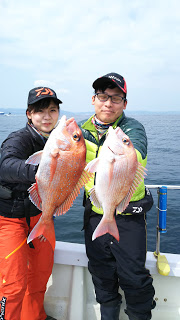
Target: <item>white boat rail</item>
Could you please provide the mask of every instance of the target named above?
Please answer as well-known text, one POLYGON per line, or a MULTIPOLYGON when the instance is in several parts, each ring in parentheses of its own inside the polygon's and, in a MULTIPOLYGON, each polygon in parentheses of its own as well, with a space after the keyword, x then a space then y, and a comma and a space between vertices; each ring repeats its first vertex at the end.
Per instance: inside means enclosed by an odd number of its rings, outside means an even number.
POLYGON ((171 189, 175 190, 178 189, 176 190, 180 189, 180 186, 174 185, 146 185, 147 188, 152 189, 157 189, 162 187, 163 186, 167 187, 167 189, 171 189))

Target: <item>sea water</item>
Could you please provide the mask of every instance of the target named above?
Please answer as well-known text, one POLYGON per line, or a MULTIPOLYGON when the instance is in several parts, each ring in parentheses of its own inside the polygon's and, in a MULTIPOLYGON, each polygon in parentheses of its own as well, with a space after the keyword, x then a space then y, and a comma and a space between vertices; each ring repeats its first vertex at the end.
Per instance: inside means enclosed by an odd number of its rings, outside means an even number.
MULTIPOLYGON (((145 127, 148 139, 148 153, 147 176, 145 180, 145 185, 180 185, 180 114, 171 114, 161 113, 153 114, 149 113, 145 114, 133 113, 135 114, 126 113, 127 115, 135 118, 141 122, 145 127)), ((55 220, 55 225, 56 239, 61 241, 77 243, 84 243, 84 232, 82 231, 83 223, 83 213, 84 209, 82 205, 83 195, 83 189, 80 195, 76 199, 72 207, 65 215, 57 217, 55 220)), ((180 190, 168 190, 167 205, 167 233, 161 234, 160 241, 160 252, 176 253, 180 254, 180 208, 180 190)), ((154 204, 152 208, 147 214, 147 247, 148 251, 155 251, 156 247, 157 213, 158 197, 157 190, 153 189, 151 190, 154 200, 154 204)), ((24 115, 12 115, 6 116, 0 116, 0 143, 6 138, 9 133, 25 126, 26 118, 24 115)), ((79 116, 77 114, 76 120, 78 121, 79 116)))

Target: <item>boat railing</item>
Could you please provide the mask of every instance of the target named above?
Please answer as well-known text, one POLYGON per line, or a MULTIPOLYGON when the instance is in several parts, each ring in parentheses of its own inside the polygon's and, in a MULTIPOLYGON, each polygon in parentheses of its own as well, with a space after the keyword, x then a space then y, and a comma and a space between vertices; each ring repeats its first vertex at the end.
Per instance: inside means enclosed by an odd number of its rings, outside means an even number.
MULTIPOLYGON (((163 186, 165 185, 146 185, 147 188, 152 189, 157 189, 162 187, 163 186)), ((176 190, 180 189, 180 186, 176 185, 166 185, 167 189, 176 189, 176 190)))
POLYGON ((166 276, 168 275, 170 271, 170 267, 168 262, 165 256, 160 254, 160 234, 162 233, 166 233, 166 223, 167 203, 167 191, 168 189, 173 190, 180 190, 180 186, 178 185, 147 185, 145 186, 149 189, 157 189, 158 196, 157 215, 157 223, 156 244, 156 250, 154 253, 155 258, 156 256, 157 262, 157 268, 159 273, 166 276))

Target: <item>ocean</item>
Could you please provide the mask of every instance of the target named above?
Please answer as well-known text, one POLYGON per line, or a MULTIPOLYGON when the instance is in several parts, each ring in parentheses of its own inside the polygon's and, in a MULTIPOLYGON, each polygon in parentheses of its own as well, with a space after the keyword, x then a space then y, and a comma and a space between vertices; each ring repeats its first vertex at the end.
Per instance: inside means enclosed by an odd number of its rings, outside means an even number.
MULTIPOLYGON (((180 185, 180 114, 173 114, 159 113, 153 114, 149 113, 143 114, 140 113, 134 114, 126 112, 126 115, 135 118, 141 122, 145 127, 148 139, 148 153, 147 176, 145 180, 145 185, 180 185)), ((76 199, 72 207, 65 215, 57 217, 55 220, 55 225, 56 239, 60 241, 79 243, 84 243, 84 234, 81 230, 83 225, 83 212, 84 210, 82 205, 83 193, 83 189, 81 193, 76 199)), ((167 205, 167 232, 160 235, 160 252, 175 253, 180 254, 180 212, 179 208, 180 204, 180 190, 168 190, 167 205)), ((154 204, 152 208, 147 214, 147 247, 148 251, 156 251, 157 209, 158 199, 157 190, 153 189, 151 190, 154 200, 154 204)), ((0 115, 0 145, 10 132, 11 132, 23 127, 26 122, 26 116, 20 114, 12 115, 0 115)), ((78 121, 82 115, 77 115, 76 120, 78 121)))

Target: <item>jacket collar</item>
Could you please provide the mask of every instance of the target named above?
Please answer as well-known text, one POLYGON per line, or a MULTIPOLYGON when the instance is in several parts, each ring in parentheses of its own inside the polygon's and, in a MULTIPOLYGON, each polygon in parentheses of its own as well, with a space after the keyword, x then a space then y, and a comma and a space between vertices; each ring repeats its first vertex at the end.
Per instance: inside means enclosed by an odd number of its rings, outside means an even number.
POLYGON ((44 140, 46 139, 42 139, 44 138, 40 136, 32 127, 28 125, 28 123, 26 124, 26 128, 29 132, 30 131, 31 134, 36 141, 43 147, 44 147, 46 141, 44 140))
MULTIPOLYGON (((85 122, 84 123, 81 127, 84 129, 88 130, 92 132, 97 132, 97 131, 91 120, 92 120, 92 119, 94 115, 93 115, 85 122)), ((120 117, 119 116, 115 122, 114 122, 113 126, 114 130, 121 122, 125 117, 125 116, 124 112, 123 112, 120 117)))

